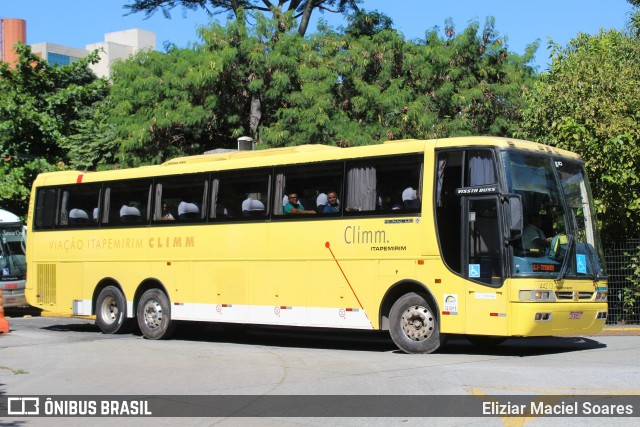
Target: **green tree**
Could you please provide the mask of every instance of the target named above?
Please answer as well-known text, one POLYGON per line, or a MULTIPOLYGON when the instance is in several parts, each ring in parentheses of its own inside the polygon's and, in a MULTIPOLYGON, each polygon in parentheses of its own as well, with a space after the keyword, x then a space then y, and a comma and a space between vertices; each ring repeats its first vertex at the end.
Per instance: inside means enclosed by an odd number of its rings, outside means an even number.
POLYGON ((50 66, 47 62, 31 52, 28 46, 17 44, 16 51, 20 58, 14 66, 0 62, 0 155, 3 160, 0 169, 0 203, 21 215, 25 214, 31 182, 38 170, 50 170, 52 165, 70 165, 74 167, 89 166, 85 155, 75 149, 74 140, 93 119, 86 113, 98 102, 105 98, 108 92, 108 85, 105 79, 98 79, 86 66, 98 60, 96 51, 77 63, 66 66, 50 66))
POLYGON ((110 124, 115 127, 121 144, 119 159, 123 165, 157 163, 173 156, 198 153, 214 148, 235 146, 235 140, 243 135, 257 136, 261 146, 275 147, 308 143, 319 143, 344 146, 370 144, 389 139, 439 137, 476 134, 512 135, 521 120, 522 92, 530 86, 534 73, 528 62, 535 46, 523 58, 508 52, 503 39, 498 36, 490 18, 482 31, 475 22, 459 35, 439 36, 436 31, 429 32, 427 40, 409 41, 390 27, 390 20, 377 12, 370 16, 360 13, 343 33, 323 25, 321 33, 303 39, 294 31, 273 33, 279 22, 256 14, 256 24, 249 28, 243 19, 230 20, 225 27, 215 23, 201 30, 202 43, 187 49, 172 48, 168 53, 146 52, 113 67, 110 124), (260 114, 248 114, 257 98, 260 114))
MULTIPOLYGON (((297 33, 300 37, 305 35, 313 12, 317 10, 322 12, 344 13, 349 10, 358 10, 357 5, 363 0, 279 0, 277 4, 268 0, 133 0, 123 8, 130 9, 131 13, 144 12, 148 18, 160 9, 166 18, 170 18, 170 10, 179 5, 185 10, 203 9, 210 14, 227 12, 235 17, 236 21, 246 24, 247 13, 253 13, 258 22, 264 21, 263 13, 270 13, 272 18, 277 24, 272 26, 270 36, 276 39, 282 34, 288 33, 295 24, 295 20, 300 18, 297 33)), ((264 93, 253 91, 248 110, 250 128, 248 133, 255 139, 259 137, 258 133, 258 126, 262 119, 264 93)), ((259 81, 252 85, 257 86, 259 81)))
POLYGON ((243 20, 231 20, 224 26, 215 23, 201 30, 202 44, 186 49, 171 48, 167 53, 143 52, 114 66, 112 72, 113 83, 110 100, 113 106, 108 121, 115 127, 121 146, 119 161, 125 165, 156 163, 179 155, 198 154, 214 148, 233 148, 238 137, 249 134, 255 137, 259 125, 268 126, 273 115, 281 106, 283 95, 294 88, 299 51, 303 41, 293 30, 273 38, 273 29, 278 23, 259 16, 256 26, 248 28, 243 20), (256 98, 260 103, 259 114, 248 114, 256 98))
POLYGON ((207 70, 204 57, 194 50, 173 48, 166 53, 143 51, 128 60, 114 64, 111 75, 113 81, 109 102, 112 107, 109 111, 108 123, 112 126, 119 142, 119 149, 115 161, 124 166, 137 166, 141 164, 156 163, 175 156, 200 153, 206 148, 207 141, 215 137, 216 125, 210 118, 217 103, 217 96, 211 94, 207 82, 215 78, 215 69, 207 70))
POLYGON ((640 106, 640 38, 617 30, 603 31, 595 35, 579 34, 565 48, 551 43, 553 57, 549 72, 543 73, 538 81, 527 95, 528 106, 524 112, 523 137, 578 152, 585 159, 595 198, 605 240, 611 241, 631 237, 637 237, 640 226, 640 106))
MULTIPOLYGON (((369 144, 387 139, 422 138, 485 134, 511 136, 519 127, 523 105, 522 93, 530 87, 535 76, 533 68, 527 65, 536 49, 534 43, 523 57, 508 52, 504 40, 495 32, 493 19, 489 19, 481 32, 477 23, 472 23, 458 36, 451 22, 445 29, 445 37, 439 36, 436 30, 428 32, 426 40, 406 41, 403 36, 386 25, 362 27, 361 22, 368 22, 362 15, 351 21, 355 25, 346 29, 346 36, 325 29, 304 44, 298 72, 299 89, 284 95, 286 102, 277 113, 277 121, 263 130, 263 139, 272 146, 293 145, 307 142, 333 144, 337 142, 342 146, 369 144)), ((368 21, 374 23, 379 16, 373 15, 368 21)))

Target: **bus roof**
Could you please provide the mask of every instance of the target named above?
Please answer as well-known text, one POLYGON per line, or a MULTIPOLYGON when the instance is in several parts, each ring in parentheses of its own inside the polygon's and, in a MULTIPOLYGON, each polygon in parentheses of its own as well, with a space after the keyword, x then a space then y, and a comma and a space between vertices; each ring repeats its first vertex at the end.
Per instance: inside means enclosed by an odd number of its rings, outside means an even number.
POLYGON ((575 158, 580 158, 576 154, 550 146, 533 142, 509 138, 485 136, 473 136, 426 140, 409 139, 389 141, 379 144, 346 148, 315 144, 250 151, 229 151, 181 157, 169 160, 159 165, 97 172, 68 171, 43 173, 38 175, 36 181, 38 185, 56 185, 77 182, 100 182, 106 180, 128 179, 140 177, 187 173, 195 173, 213 170, 219 171, 287 164, 301 164, 344 159, 354 159, 371 156, 416 153, 429 149, 478 146, 489 147, 514 148, 575 158))
POLYGON ((0 210, 0 223, 19 223, 21 222, 19 217, 12 213, 8 211, 1 209, 0 210))
POLYGON ((276 148, 252 151, 240 151, 232 150, 223 152, 190 156, 181 157, 169 160, 161 165, 170 165, 192 163, 216 161, 255 157, 261 157, 297 153, 306 153, 327 150, 335 150, 340 148, 331 146, 314 144, 276 148))

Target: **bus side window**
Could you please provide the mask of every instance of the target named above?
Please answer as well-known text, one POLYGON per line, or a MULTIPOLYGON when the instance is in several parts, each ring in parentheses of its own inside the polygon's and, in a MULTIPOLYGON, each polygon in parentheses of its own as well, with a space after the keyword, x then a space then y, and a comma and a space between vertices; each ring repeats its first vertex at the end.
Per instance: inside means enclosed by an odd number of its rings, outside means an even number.
POLYGON ((101 187, 99 184, 90 184, 82 183, 61 188, 61 192, 59 212, 59 225, 73 227, 89 227, 94 224, 91 220, 92 211, 94 206, 99 203, 101 187))
POLYGON ((223 173, 213 179, 211 197, 210 218, 217 221, 265 219, 269 212, 269 191, 271 176, 268 170, 259 170, 241 171, 223 173))
POLYGON ((135 180, 117 181, 109 183, 105 191, 103 215, 101 219, 103 225, 119 225, 140 224, 148 221, 150 214, 151 181, 147 179, 135 180))
POLYGON ((422 180, 423 168, 421 155, 405 155, 391 157, 347 162, 346 210, 352 214, 359 212, 371 212, 376 211, 390 213, 419 213, 421 206, 422 180))
MULTIPOLYGON (((297 218, 317 218, 312 214, 326 215, 324 209, 328 203, 328 194, 332 192, 337 194, 339 199, 342 192, 343 178, 343 162, 332 162, 320 165, 312 164, 289 166, 282 167, 276 170, 273 200, 273 207, 274 215, 281 217, 293 218, 289 215, 285 215, 285 206, 290 202, 288 196, 294 193, 298 196, 297 207, 309 215, 293 216, 297 218)), ((341 208, 336 212, 330 214, 335 216, 340 214, 341 208)))
POLYGON ((179 222, 201 222, 206 220, 206 212, 207 202, 209 195, 209 178, 207 174, 188 174, 190 175, 172 176, 164 176, 156 179, 155 186, 155 195, 153 213, 152 218, 155 223, 161 221, 165 224, 172 224, 166 220, 175 220, 179 222))
POLYGON ((42 188, 37 191, 35 219, 35 229, 50 229, 54 227, 56 216, 56 207, 58 196, 58 188, 42 188))

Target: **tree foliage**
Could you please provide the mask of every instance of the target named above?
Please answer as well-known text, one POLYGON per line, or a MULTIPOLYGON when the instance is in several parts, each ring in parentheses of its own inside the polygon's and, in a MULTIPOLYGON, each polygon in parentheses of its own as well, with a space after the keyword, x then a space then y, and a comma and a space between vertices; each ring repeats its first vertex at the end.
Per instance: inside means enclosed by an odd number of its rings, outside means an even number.
POLYGON ((503 40, 495 33, 493 20, 489 19, 483 29, 474 21, 459 35, 440 36, 436 30, 428 32, 425 40, 407 41, 397 31, 383 27, 373 33, 350 27, 344 35, 328 32, 321 33, 304 44, 297 72, 298 88, 282 95, 286 101, 276 113, 277 120, 263 130, 264 141, 273 146, 309 143, 339 144, 343 146, 371 144, 388 139, 415 138, 430 138, 476 134, 511 135, 519 125, 523 91, 532 84, 534 76, 532 68, 526 65, 535 50, 533 45, 525 58, 508 52, 503 40))
POLYGON ((81 168, 94 166, 87 159, 96 153, 77 147, 75 140, 93 121, 90 110, 100 101, 106 97, 109 87, 105 80, 96 78, 86 65, 97 60, 97 52, 78 62, 64 67, 51 66, 44 60, 31 52, 28 46, 17 44, 16 49, 19 60, 14 66, 0 62, 0 155, 3 160, 0 169, 0 204, 19 214, 25 215, 30 185, 38 170, 49 170, 55 165, 70 165, 81 168))
POLYGON ((201 30, 202 43, 187 49, 171 49, 168 53, 145 52, 114 67, 111 100, 113 106, 110 121, 117 129, 121 144, 120 162, 127 164, 156 163, 176 155, 193 154, 220 147, 234 147, 237 137, 250 134, 264 147, 317 143, 345 146, 376 143, 387 139, 436 137, 478 134, 511 135, 519 125, 523 93, 531 84, 535 72, 527 64, 533 53, 535 45, 523 57, 509 53, 503 39, 495 32, 493 19, 489 19, 482 30, 475 22, 459 34, 439 35, 437 30, 430 31, 425 40, 408 41, 391 27, 391 20, 376 12, 368 16, 360 14, 350 20, 351 25, 342 33, 324 26, 319 33, 307 38, 300 38, 295 30, 274 32, 279 22, 257 14, 255 26, 248 27, 242 19, 229 21, 223 26, 215 23, 201 30), (259 112, 255 111, 255 99, 259 101, 259 112))
POLYGON ((276 3, 268 0, 130 0, 130 3, 123 7, 133 13, 144 12, 148 18, 160 10, 166 18, 170 18, 170 11, 177 6, 181 6, 185 10, 192 10, 203 9, 211 15, 218 13, 231 13, 238 19, 245 19, 244 11, 256 11, 260 13, 268 13, 280 24, 275 27, 277 31, 284 32, 289 29, 291 21, 285 18, 287 14, 295 19, 300 19, 298 27, 298 35, 305 36, 312 14, 316 10, 322 12, 344 13, 350 10, 358 11, 357 5, 363 0, 280 0, 276 3))
POLYGON ((640 116, 640 39, 619 31, 612 30, 593 35, 580 34, 565 47, 551 44, 553 56, 549 72, 542 74, 540 79, 526 97, 528 105, 524 113, 523 136, 580 153, 586 162, 595 197, 605 239, 610 240, 637 237, 640 224, 640 116))

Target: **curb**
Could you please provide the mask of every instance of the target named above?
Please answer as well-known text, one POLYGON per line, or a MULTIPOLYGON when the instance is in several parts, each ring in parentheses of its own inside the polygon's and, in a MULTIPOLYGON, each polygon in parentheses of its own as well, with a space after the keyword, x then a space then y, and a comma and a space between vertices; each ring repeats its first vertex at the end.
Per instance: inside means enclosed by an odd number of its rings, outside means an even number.
POLYGON ((606 327, 597 335, 604 336, 640 336, 640 326, 626 326, 622 327, 618 326, 612 326, 610 327, 606 327))

